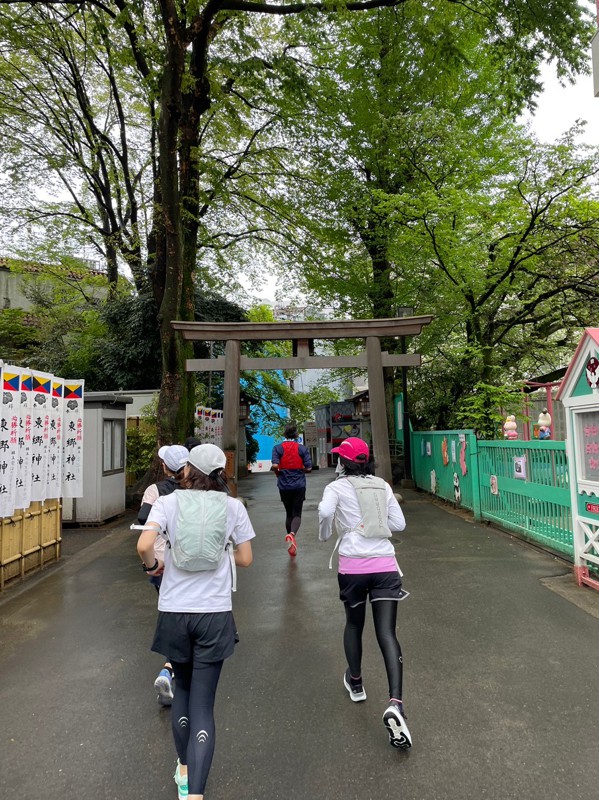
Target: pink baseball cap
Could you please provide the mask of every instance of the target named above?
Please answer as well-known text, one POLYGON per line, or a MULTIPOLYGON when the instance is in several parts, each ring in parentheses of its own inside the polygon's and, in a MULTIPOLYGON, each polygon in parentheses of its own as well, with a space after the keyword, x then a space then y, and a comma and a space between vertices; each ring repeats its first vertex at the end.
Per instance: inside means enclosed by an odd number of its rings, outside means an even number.
POLYGON ((349 437, 343 440, 339 446, 332 449, 331 452, 336 453, 340 456, 352 462, 363 462, 368 460, 369 456, 369 445, 363 440, 356 437, 349 437))

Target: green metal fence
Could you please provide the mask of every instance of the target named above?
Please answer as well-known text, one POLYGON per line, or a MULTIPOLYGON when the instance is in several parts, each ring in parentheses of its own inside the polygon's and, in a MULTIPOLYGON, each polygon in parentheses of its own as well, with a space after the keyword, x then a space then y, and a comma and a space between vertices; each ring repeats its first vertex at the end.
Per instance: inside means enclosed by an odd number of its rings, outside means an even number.
POLYGON ((429 431, 412 433, 412 468, 414 481, 418 487, 479 514, 478 491, 478 481, 473 479, 472 464, 476 464, 476 438, 472 431, 429 431))
POLYGON ((524 442, 480 441, 478 445, 479 480, 482 518, 492 521, 569 556, 574 554, 571 504, 565 443, 561 441, 530 441, 524 442))
POLYGON ((412 453, 414 479, 418 487, 473 511, 475 518, 488 520, 561 553, 573 558, 573 529, 565 443, 561 441, 477 441, 472 431, 414 432, 412 453), (459 494, 455 492, 456 473, 459 481, 459 494), (454 450, 459 447, 454 462, 454 450))

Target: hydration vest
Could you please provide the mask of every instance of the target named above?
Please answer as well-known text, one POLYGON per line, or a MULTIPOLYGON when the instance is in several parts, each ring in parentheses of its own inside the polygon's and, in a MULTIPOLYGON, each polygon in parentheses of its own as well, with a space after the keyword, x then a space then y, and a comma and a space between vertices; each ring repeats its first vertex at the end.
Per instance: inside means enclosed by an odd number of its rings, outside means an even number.
POLYGON ((293 470, 304 469, 304 463, 302 458, 299 453, 299 443, 295 441, 285 441, 280 444, 283 450, 283 454, 279 461, 279 469, 293 470))
POLYGON ((178 505, 177 522, 177 534, 172 549, 172 561, 178 568, 191 572, 217 569, 228 550, 227 524, 227 494, 212 491, 175 490, 178 505))
MULTIPOLYGON (((387 524, 387 506, 386 483, 382 478, 369 475, 365 476, 350 476, 340 477, 339 480, 349 480, 355 491, 360 509, 361 519, 353 530, 365 538, 390 538, 392 533, 387 524)), ((329 569, 331 569, 334 555, 347 531, 338 530, 338 537, 329 562, 329 569)))
POLYGON ((178 484, 174 477, 169 477, 157 483, 156 484, 159 496, 164 496, 170 494, 177 489, 178 484))
MULTIPOLYGON (((170 494, 177 489, 177 483, 174 477, 171 476, 155 484, 159 496, 164 496, 170 494)), ((152 506, 152 504, 146 502, 141 506, 137 516, 138 522, 142 525, 146 523, 152 506)))
POLYGON ((356 529, 359 534, 366 538, 390 538, 392 534, 387 524, 387 504, 386 483, 381 477, 370 476, 351 476, 346 478, 352 485, 356 493, 362 517, 356 529))

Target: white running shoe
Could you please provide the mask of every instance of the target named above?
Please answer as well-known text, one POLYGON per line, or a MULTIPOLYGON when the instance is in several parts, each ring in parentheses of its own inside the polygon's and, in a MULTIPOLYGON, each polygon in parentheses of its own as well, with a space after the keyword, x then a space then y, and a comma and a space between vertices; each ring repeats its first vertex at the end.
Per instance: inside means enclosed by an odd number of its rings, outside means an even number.
POLYGON ((353 702, 360 702, 366 700, 367 696, 360 678, 359 683, 351 682, 349 669, 347 669, 343 677, 344 685, 348 692, 350 697, 353 702))
POLYGON ((392 746, 402 750, 408 750, 412 745, 412 738, 406 722, 407 718, 403 709, 403 706, 392 700, 383 715, 383 721, 388 732, 390 743, 392 746))
POLYGON ((154 687, 157 693, 157 699, 160 705, 165 706, 170 706, 173 700, 172 679, 171 675, 168 669, 165 668, 161 670, 154 683, 154 687))

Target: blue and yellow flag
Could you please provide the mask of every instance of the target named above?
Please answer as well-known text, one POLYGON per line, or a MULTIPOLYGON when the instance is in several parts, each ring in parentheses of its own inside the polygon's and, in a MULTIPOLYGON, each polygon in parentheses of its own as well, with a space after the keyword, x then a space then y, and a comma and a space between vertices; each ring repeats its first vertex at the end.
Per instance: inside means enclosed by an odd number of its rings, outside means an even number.
POLYGON ((33 373, 33 390, 40 393, 45 394, 50 394, 51 390, 51 379, 33 373))
POLYGON ((20 387, 20 378, 19 374, 10 373, 5 371, 4 370, 2 374, 3 380, 3 389, 10 391, 19 391, 20 387))
POLYGON ((76 398, 81 399, 83 396, 83 383, 71 384, 64 383, 64 395, 65 399, 71 399, 76 398))

